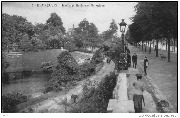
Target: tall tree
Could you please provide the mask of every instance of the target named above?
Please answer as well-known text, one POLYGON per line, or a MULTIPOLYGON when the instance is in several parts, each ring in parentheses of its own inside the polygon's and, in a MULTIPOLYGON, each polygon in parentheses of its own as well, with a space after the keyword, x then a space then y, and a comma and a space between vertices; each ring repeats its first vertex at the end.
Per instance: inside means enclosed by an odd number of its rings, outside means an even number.
POLYGON ((34 35, 33 28, 34 26, 23 17, 22 16, 12 15, 13 16, 3 13, 2 16, 2 40, 3 44, 2 42, 4 48, 3 49, 9 44, 15 43, 19 43, 22 39, 23 35, 28 34, 29 38, 30 38, 34 35))
POLYGON ((104 38, 104 40, 106 40, 111 39, 116 32, 117 32, 118 28, 118 27, 114 19, 112 19, 112 22, 110 24, 109 29, 105 31, 102 33, 104 38))
POLYGON ((63 23, 60 16, 59 16, 55 13, 51 13, 50 17, 46 22, 47 24, 54 27, 58 27, 64 35, 65 32, 65 28, 63 27, 63 23))
POLYGON ((86 45, 93 47, 94 47, 98 39, 98 30, 94 23, 90 23, 86 20, 88 19, 82 19, 84 20, 80 22, 77 29, 76 27, 75 29, 74 36, 76 43, 80 43, 81 42, 83 43, 85 48, 86 48, 86 45))
MULTIPOLYGON (((140 2, 135 6, 136 12, 137 13, 133 18, 133 22, 139 25, 139 30, 141 30, 143 34, 143 38, 140 40, 142 40, 146 41, 150 39, 145 38, 147 37, 154 38, 158 42, 159 39, 163 38, 167 38, 169 43, 168 47, 169 46, 170 46, 170 39, 173 38, 177 38, 177 2, 140 2)), ((168 52, 168 61, 170 61, 170 47, 167 48, 169 49, 168 52)), ((158 56, 158 50, 156 50, 156 56, 158 56)), ((133 32, 137 32, 132 30, 131 30, 133 32)))

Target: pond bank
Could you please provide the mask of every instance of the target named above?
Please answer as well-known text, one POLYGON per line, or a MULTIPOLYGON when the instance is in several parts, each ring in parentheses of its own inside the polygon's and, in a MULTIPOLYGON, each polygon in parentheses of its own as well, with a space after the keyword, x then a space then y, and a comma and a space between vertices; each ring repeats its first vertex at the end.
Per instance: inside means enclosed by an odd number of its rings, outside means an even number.
MULTIPOLYGON (((114 71, 114 64, 112 61, 110 65, 106 63, 105 64, 100 70, 97 74, 87 78, 88 79, 79 82, 77 86, 76 86, 72 89, 69 90, 66 94, 62 93, 57 93, 56 95, 58 96, 53 96, 45 100, 34 105, 28 107, 20 111, 21 112, 29 112, 28 108, 29 109, 33 109, 33 112, 37 113, 41 113, 43 112, 47 113, 52 112, 61 113, 65 112, 65 108, 64 101, 65 103, 65 98, 67 98, 67 102, 68 104, 70 103, 71 105, 72 101, 71 96, 73 94, 79 95, 77 96, 82 96, 82 92, 84 83, 87 81, 94 81, 92 82, 96 81, 96 83, 98 83, 103 80, 101 79, 106 76, 108 72, 114 71)), ((81 99, 81 97, 78 98, 81 99)))

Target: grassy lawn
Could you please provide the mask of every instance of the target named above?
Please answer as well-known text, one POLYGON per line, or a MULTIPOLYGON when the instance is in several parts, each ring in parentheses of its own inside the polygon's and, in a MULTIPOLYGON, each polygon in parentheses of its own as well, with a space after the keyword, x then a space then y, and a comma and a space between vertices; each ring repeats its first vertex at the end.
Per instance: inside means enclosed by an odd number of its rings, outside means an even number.
MULTIPOLYGON (((7 69, 7 72, 25 71, 33 71, 31 70, 38 71, 42 71, 42 67, 41 69, 42 64, 41 63, 43 62, 50 61, 54 64, 52 65, 57 65, 57 56, 63 51, 59 49, 54 49, 52 50, 48 50, 37 52, 22 52, 22 55, 18 57, 14 56, 13 58, 9 57, 7 57, 7 61, 11 64, 10 65, 7 69)), ((77 58, 87 58, 91 57, 89 55, 85 55, 75 52, 71 52, 72 56, 77 60, 79 59, 77 58)))

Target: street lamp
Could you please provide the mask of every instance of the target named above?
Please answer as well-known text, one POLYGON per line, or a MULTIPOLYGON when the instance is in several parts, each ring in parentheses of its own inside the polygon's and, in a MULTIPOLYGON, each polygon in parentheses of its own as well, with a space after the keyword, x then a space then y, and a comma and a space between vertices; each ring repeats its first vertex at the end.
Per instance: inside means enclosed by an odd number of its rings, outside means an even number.
POLYGON ((126 27, 127 24, 123 21, 125 20, 123 18, 121 23, 119 23, 120 27, 120 32, 122 32, 122 37, 121 35, 122 38, 123 50, 125 53, 124 48, 124 37, 125 39, 124 35, 126 27))

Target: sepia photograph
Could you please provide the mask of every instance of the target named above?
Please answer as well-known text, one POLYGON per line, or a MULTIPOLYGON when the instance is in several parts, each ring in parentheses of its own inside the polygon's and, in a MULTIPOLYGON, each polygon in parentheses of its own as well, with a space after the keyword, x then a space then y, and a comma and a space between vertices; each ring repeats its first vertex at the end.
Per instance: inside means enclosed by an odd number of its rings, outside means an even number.
MULTIPOLYGON (((32 1, 25 2, 21 1, 1 1, 1 113, 122 113, 137 114, 141 117, 147 113, 178 113, 178 60, 177 54, 178 46, 178 1, 146 1, 142 2, 138 1, 125 2, 117 1, 112 2, 108 1, 90 1, 86 2, 74 1, 68 2, 46 1, 42 2, 32 1)), ((169 115, 169 117, 175 117, 175 115, 169 115)))

